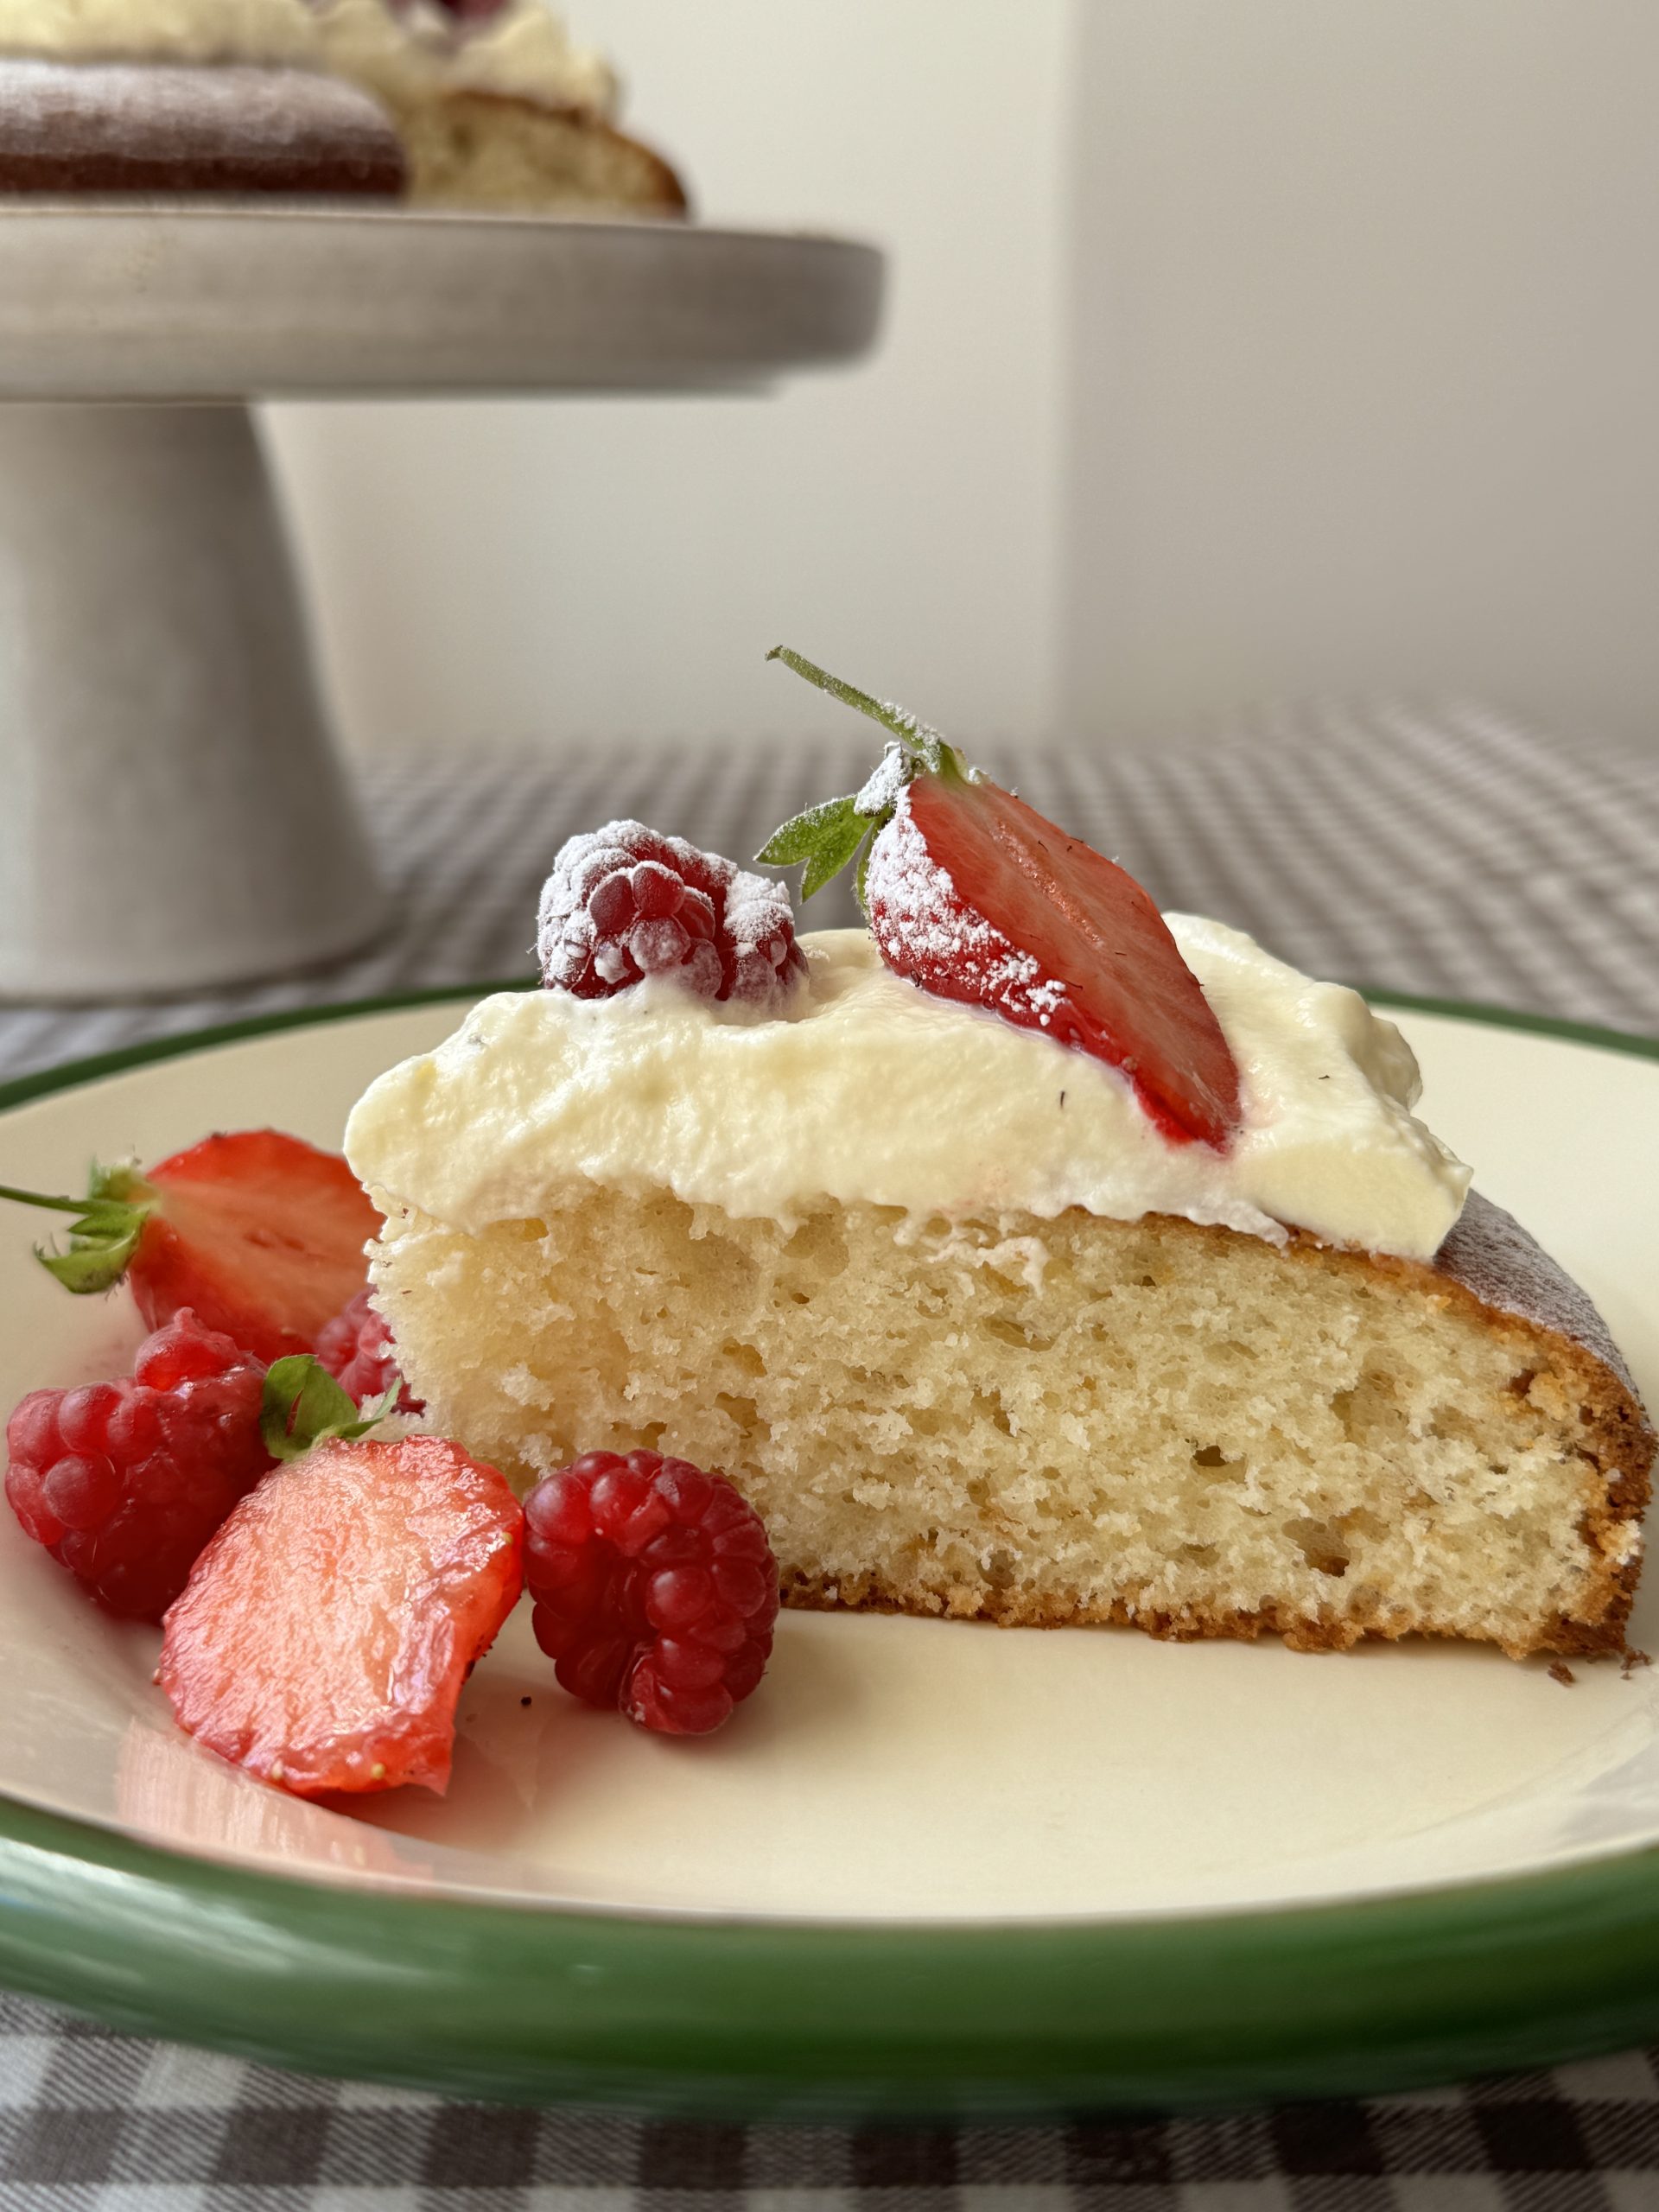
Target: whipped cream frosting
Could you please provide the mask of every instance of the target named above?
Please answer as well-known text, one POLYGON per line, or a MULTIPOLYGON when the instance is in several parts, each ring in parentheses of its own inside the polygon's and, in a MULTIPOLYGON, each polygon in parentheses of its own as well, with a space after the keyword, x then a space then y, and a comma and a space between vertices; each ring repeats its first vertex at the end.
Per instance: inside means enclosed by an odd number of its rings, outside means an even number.
POLYGON ((1172 913, 1168 925, 1214 1008, 1242 1072, 1244 1122, 1229 1152, 1167 1141, 1145 1116, 1122 1077, 1100 1061, 988 1013, 928 995, 887 969, 862 930, 804 936, 808 972, 778 1014, 707 1001, 663 979, 598 1001, 543 990, 486 998, 442 1046, 381 1076, 355 1107, 346 1136, 351 1166, 387 1208, 404 1204, 467 1231, 538 1215, 584 1180, 635 1193, 665 1186, 684 1200, 787 1222, 822 1198, 902 1209, 900 1232, 1020 1212, 1050 1218, 1073 1206, 1118 1220, 1162 1211, 1284 1243, 1289 1224, 1332 1242, 1427 1260, 1459 1217, 1471 1174, 1410 1112, 1420 1091, 1416 1062, 1396 1029, 1344 987, 1313 982, 1222 924, 1172 913))
POLYGON ((229 61, 303 66, 315 64, 319 49, 316 24, 303 0, 0 0, 0 52, 58 60, 162 60, 188 62, 229 61))
POLYGON ((0 0, 0 53, 67 60, 163 60, 190 63, 233 62, 306 67, 346 77, 397 109, 454 89, 485 89, 611 114, 617 103, 617 79, 602 55, 575 44, 544 0, 517 0, 481 27, 461 31, 443 10, 419 0, 397 15, 380 0, 0 0))
POLYGON ((608 118, 619 105, 615 73, 600 54, 573 42, 559 17, 541 0, 517 0, 499 14, 458 35, 452 18, 421 0, 394 18, 382 0, 328 0, 317 10, 323 63, 331 72, 349 78, 397 111, 449 91, 478 90, 517 95, 554 105, 575 105, 608 118))

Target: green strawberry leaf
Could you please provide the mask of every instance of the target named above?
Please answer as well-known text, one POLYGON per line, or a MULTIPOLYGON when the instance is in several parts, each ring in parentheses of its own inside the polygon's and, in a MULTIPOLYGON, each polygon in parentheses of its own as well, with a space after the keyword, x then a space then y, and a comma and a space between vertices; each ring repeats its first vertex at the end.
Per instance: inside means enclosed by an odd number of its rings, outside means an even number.
POLYGON ((869 818, 859 813, 856 798, 851 797, 824 802, 792 818, 775 831, 756 856, 761 862, 786 866, 804 861, 807 863, 801 886, 801 899, 807 899, 842 871, 854 857, 873 828, 869 818))
POLYGON ((155 1188, 143 1177, 136 1160, 130 1160, 105 1168, 93 1162, 89 1185, 89 1203, 136 1204, 154 1202, 155 1188))
POLYGON ((270 1366, 265 1376, 261 1413, 261 1434, 268 1451, 280 1461, 296 1460, 327 1439, 353 1440, 366 1434, 395 1409, 401 1389, 396 1382, 380 1397, 358 1407, 343 1387, 313 1354, 296 1354, 280 1358, 270 1366))
POLYGON ((86 1232, 79 1223, 72 1232, 68 1249, 61 1252, 47 1246, 36 1246, 35 1254, 43 1267, 63 1286, 75 1294, 99 1294, 113 1288, 123 1280, 142 1236, 143 1217, 121 1230, 96 1229, 86 1232))
POLYGON ((86 1199, 76 1199, 0 1185, 0 1198, 73 1214, 67 1251, 41 1245, 35 1249, 41 1263, 73 1294, 89 1294, 107 1291, 121 1281, 138 1245, 156 1197, 152 1186, 145 1182, 135 1161, 105 1168, 93 1164, 86 1199))
POLYGON ((762 862, 777 865, 788 865, 813 859, 827 840, 834 841, 842 817, 850 816, 855 804, 852 797, 822 802, 791 818, 774 831, 755 858, 762 862))
POLYGON ((881 760, 859 792, 851 797, 823 802, 791 818, 773 833, 755 857, 763 863, 785 866, 805 861, 800 895, 804 901, 856 860, 855 884, 860 902, 868 912, 867 877, 874 841, 893 817, 907 784, 924 772, 950 782, 973 782, 979 776, 939 734, 902 708, 881 701, 834 676, 791 649, 778 645, 766 656, 779 660, 818 688, 869 717, 892 734, 881 760))

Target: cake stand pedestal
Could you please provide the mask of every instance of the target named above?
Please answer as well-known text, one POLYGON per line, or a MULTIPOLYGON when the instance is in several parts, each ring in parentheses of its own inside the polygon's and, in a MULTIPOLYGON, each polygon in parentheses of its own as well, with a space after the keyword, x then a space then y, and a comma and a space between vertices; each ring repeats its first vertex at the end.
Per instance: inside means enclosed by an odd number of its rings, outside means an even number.
POLYGON ((254 395, 758 391, 787 370, 853 360, 873 342, 880 307, 881 257, 849 241, 658 225, 378 211, 63 206, 0 211, 0 996, 45 1000, 162 995, 271 976, 346 953, 371 938, 386 912, 353 798, 328 730, 284 535, 247 402, 254 395))

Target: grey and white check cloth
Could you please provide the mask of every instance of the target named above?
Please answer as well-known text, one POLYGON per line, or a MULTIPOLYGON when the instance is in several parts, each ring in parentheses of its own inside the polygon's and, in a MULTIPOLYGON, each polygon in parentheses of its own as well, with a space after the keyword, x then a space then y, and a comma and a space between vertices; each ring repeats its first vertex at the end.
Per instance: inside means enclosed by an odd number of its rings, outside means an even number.
MULTIPOLYGON (((592 2212, 838 2206, 1180 2212, 1659 2212, 1659 2052, 1634 2052, 1495 2082, 1406 2096, 1213 2117, 1028 2129, 752 2127, 462 2106, 408 2092, 313 2080, 105 2031, 26 2001, 0 1998, 0 2205, 8 2212, 515 2212, 571 2204, 592 2212)), ((975 748, 1039 808, 1124 861, 1163 904, 1235 921, 1303 969, 1417 995, 1462 998, 1659 1033, 1659 753, 1573 759, 1486 709, 1317 704, 1200 747, 1127 754, 975 748)), ((536 896, 553 850, 573 830, 630 813, 740 858, 799 806, 861 783, 871 753, 853 732, 844 749, 784 745, 741 753, 592 752, 569 760, 398 765, 369 777, 397 920, 379 946, 326 975, 171 1005, 0 1010, 0 1077, 249 1014, 527 974, 536 896)), ((851 918, 824 893, 823 920, 851 918)))

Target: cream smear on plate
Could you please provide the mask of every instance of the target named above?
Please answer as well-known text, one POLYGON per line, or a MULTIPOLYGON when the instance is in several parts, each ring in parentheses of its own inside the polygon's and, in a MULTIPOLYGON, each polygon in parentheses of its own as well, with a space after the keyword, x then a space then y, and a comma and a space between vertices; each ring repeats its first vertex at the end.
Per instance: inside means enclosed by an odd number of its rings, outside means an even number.
POLYGON ((899 1208, 912 1224, 1023 1213, 1050 1218, 1072 1207, 1119 1220, 1165 1212, 1283 1243, 1289 1224, 1334 1243, 1428 1259, 1460 1214, 1471 1173, 1414 1116, 1418 1067, 1398 1031, 1349 988, 1309 980, 1233 930, 1201 918, 1167 915, 1171 931, 1212 1006, 1241 1070, 1244 1122, 1228 1153, 1166 1140, 1145 1116, 1122 1077, 1098 1060, 987 1013, 931 996, 889 970, 863 930, 804 936, 808 973, 777 1013, 715 1004, 659 979, 598 1001, 541 989, 486 998, 443 1045, 381 1076, 353 1109, 346 1140, 351 1166, 378 1197, 467 1230, 539 1214, 582 1179, 634 1192, 666 1187, 684 1201, 789 1222, 817 1198, 899 1208))

